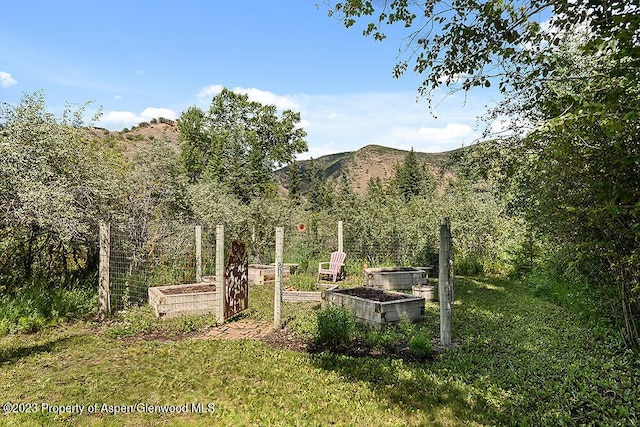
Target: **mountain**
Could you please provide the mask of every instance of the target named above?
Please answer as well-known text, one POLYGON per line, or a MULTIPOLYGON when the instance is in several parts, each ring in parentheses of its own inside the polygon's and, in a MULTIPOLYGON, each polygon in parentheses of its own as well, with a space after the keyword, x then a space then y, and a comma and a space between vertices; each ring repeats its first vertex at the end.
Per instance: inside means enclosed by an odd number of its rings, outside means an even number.
MULTIPOLYGON (((356 151, 339 153, 323 156, 316 159, 299 161, 298 164, 304 177, 313 160, 328 181, 337 182, 344 173, 351 178, 353 189, 358 193, 364 192, 370 179, 375 178, 380 178, 382 182, 392 179, 395 175, 396 168, 403 163, 408 151, 376 145, 368 145, 356 151)), ((441 188, 453 176, 448 163, 452 155, 460 149, 442 153, 429 153, 415 152, 419 162, 425 164, 427 169, 436 176, 441 188)), ((281 187, 288 188, 289 180, 288 174, 289 166, 276 170, 276 177, 281 187)), ((303 189, 306 187, 307 180, 303 179, 303 189)))
MULTIPOLYGON (((350 177, 354 191, 362 194, 365 190, 370 179, 379 177, 383 183, 393 178, 397 167, 403 163, 408 151, 376 145, 368 145, 356 151, 326 155, 312 160, 329 182, 338 182, 344 173, 350 177)), ((143 122, 136 126, 122 131, 111 131, 101 128, 93 128, 92 132, 99 137, 116 139, 123 142, 126 150, 134 151, 139 147, 162 138, 166 139, 175 150, 179 150, 179 133, 176 121, 164 119, 154 119, 149 122, 143 122)), ((419 162, 426 165, 427 169, 437 178, 439 188, 444 188, 453 176, 450 165, 451 156, 462 149, 439 153, 431 153, 415 152, 419 162)), ((289 165, 276 171, 276 178, 279 184, 281 194, 288 194, 288 175, 289 165)), ((311 160, 301 160, 298 164, 304 177, 310 165, 311 160)), ((303 191, 307 183, 306 177, 302 183, 303 191)))

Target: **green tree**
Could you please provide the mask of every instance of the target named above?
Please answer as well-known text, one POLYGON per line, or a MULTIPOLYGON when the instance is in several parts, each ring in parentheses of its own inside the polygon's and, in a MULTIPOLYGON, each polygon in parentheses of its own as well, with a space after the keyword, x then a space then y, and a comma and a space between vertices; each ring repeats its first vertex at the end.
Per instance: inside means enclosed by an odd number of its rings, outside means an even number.
POLYGON ((621 67, 627 71, 637 70, 640 63, 637 39, 640 27, 639 6, 628 2, 615 2, 596 0, 573 2, 542 0, 522 2, 498 0, 449 2, 441 0, 426 0, 415 2, 400 0, 379 2, 371 0, 349 0, 341 2, 327 1, 330 15, 338 16, 347 28, 362 20, 364 35, 381 41, 386 38, 387 27, 392 25, 404 27, 406 45, 401 50, 409 56, 401 58, 394 68, 394 76, 399 76, 409 69, 426 77, 418 91, 425 96, 443 85, 455 89, 467 89, 489 86, 497 80, 502 91, 508 94, 512 89, 535 85, 547 79, 553 72, 555 64, 547 55, 547 48, 559 44, 559 30, 567 31, 579 24, 589 27, 593 35, 587 47, 594 50, 604 42, 615 39, 624 55, 632 59, 621 67))
POLYGON ((310 158, 305 171, 307 180, 309 182, 307 190, 307 198, 309 205, 311 211, 318 211, 331 206, 333 202, 332 197, 332 190, 327 181, 323 171, 318 164, 316 160, 310 158))
POLYGON ((397 168, 393 183, 400 196, 407 202, 411 200, 412 198, 423 194, 423 187, 425 180, 424 170, 419 163, 416 154, 412 148, 406 155, 402 165, 397 168))
POLYGON ((287 173, 288 182, 289 198, 292 201, 297 205, 300 204, 302 187, 302 172, 299 165, 298 161, 293 161, 289 166, 287 173))
POLYGON ((252 199, 270 193, 274 193, 274 170, 276 166, 292 162, 297 154, 306 150, 305 131, 299 127, 300 114, 287 109, 279 115, 274 105, 265 105, 249 100, 247 95, 235 93, 225 88, 220 93, 213 97, 210 109, 206 112, 195 106, 188 109, 181 115, 178 126, 182 143, 182 163, 189 180, 194 183, 201 179, 206 178, 226 185, 232 193, 246 203, 252 199))
POLYGON ((192 205, 187 193, 187 182, 180 169, 179 155, 166 138, 160 138, 152 141, 144 140, 137 144, 130 146, 128 150, 124 152, 119 160, 121 163, 119 195, 118 199, 114 205, 114 223, 121 227, 126 227, 128 235, 139 249, 151 239, 152 230, 163 228, 161 224, 167 224, 177 219, 192 218, 192 205))
POLYGON ((570 43, 561 43, 557 52, 555 78, 542 86, 542 90, 536 91, 534 104, 531 92, 523 89, 522 98, 531 101, 520 106, 516 113, 535 111, 539 124, 523 139, 514 143, 525 156, 519 156, 517 161, 526 180, 518 195, 530 222, 571 249, 581 268, 591 276, 600 275, 605 283, 613 279, 620 290, 627 338, 635 348, 640 344, 637 325, 640 319, 640 269, 637 264, 640 257, 640 112, 639 69, 633 74, 620 74, 620 63, 624 58, 617 42, 602 46, 599 52, 587 55, 572 35, 570 43))
POLYGON ((0 282, 10 287, 32 279, 45 278, 53 283, 66 281, 71 274, 85 272, 95 266, 94 245, 98 219, 110 216, 110 202, 115 195, 117 184, 106 167, 104 147, 96 143, 83 125, 85 106, 75 109, 68 108, 60 119, 47 111, 43 92, 24 95, 18 106, 3 103, 0 109, 0 201, 0 282))

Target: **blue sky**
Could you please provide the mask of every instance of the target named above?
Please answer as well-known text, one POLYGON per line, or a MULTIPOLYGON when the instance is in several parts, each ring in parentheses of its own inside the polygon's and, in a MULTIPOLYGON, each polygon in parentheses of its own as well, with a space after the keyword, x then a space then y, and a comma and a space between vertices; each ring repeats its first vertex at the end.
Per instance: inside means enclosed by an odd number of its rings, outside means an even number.
POLYGON ((357 28, 346 29, 337 19, 328 17, 324 6, 315 7, 317 0, 239 1, 183 1, 179 2, 116 0, 107 2, 22 0, 4 3, 0 8, 0 101, 17 103, 23 94, 43 89, 50 112, 61 113, 66 103, 80 104, 92 100, 91 110, 102 106, 103 114, 97 125, 117 131, 154 117, 177 118, 188 106, 197 105, 207 109, 213 95, 225 87, 249 94, 252 99, 301 112, 309 149, 300 159, 353 150, 372 144, 429 152, 445 151, 473 143, 481 134, 476 122, 495 93, 478 91, 465 99, 463 93, 445 98, 436 110, 437 120, 429 112, 426 100, 417 100, 417 89, 422 79, 410 73, 399 79, 392 78, 392 70, 402 46, 401 35, 392 33, 382 43, 364 37, 357 28))

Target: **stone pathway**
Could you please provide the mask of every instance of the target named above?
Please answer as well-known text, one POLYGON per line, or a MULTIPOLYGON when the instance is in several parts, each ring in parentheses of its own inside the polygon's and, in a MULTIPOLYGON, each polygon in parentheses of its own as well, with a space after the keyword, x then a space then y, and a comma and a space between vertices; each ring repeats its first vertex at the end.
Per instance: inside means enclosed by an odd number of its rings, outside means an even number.
POLYGON ((204 338, 215 339, 257 339, 262 338, 273 331, 273 324, 265 321, 259 321, 248 319, 241 319, 241 320, 224 324, 210 330, 205 334, 204 338))

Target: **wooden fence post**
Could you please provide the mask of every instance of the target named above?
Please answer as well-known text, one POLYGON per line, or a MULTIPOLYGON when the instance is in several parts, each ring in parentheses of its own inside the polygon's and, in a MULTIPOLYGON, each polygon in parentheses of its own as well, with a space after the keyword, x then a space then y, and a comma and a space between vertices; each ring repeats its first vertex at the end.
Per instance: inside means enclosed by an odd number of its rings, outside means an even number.
POLYGON ((99 287, 98 285, 99 306, 98 319, 102 321, 109 317, 111 308, 110 303, 109 267, 110 265, 110 223, 101 221, 99 224, 99 244, 100 248, 99 255, 99 287))
POLYGON ((217 301, 217 320, 219 324, 224 323, 224 307, 225 289, 224 266, 224 225, 219 224, 216 228, 216 289, 215 289, 217 301))
POLYGON ((202 227, 198 224, 195 228, 196 257, 196 283, 202 282, 202 227))
POLYGON ((276 236, 275 259, 275 279, 274 302, 274 329, 280 329, 282 324, 281 319, 282 291, 282 280, 283 258, 284 236, 284 227, 276 227, 276 236))
POLYGON ((444 223, 440 225, 439 271, 439 283, 440 325, 440 337, 441 345, 449 347, 452 343, 453 296, 452 262, 451 251, 451 236, 449 219, 445 218, 444 223))
POLYGON ((338 221, 338 251, 343 252, 344 252, 343 239, 343 221, 341 220, 342 221, 338 221))

